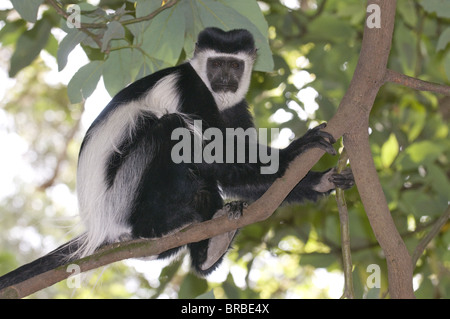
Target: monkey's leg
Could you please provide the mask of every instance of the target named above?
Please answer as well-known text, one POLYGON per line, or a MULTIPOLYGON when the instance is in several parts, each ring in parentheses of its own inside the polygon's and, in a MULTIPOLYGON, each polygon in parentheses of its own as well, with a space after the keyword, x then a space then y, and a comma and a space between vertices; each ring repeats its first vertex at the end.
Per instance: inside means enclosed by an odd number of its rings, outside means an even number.
MULTIPOLYGON (((219 266, 225 254, 228 250, 238 230, 234 230, 216 236, 207 240, 196 243, 190 244, 189 248, 191 252, 192 264, 195 269, 199 274, 204 276, 209 274, 219 266)), ((240 201, 235 201, 225 204, 223 208, 219 210, 213 215, 212 219, 218 218, 222 216, 227 215, 229 219, 239 219, 242 215, 243 209, 248 206, 246 202, 240 201)))

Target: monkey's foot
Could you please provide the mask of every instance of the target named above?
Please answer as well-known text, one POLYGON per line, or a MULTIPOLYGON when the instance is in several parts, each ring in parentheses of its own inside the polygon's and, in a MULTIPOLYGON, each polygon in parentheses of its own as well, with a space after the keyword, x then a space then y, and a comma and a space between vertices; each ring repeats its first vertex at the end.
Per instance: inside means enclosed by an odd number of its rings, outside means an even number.
POLYGON ((337 188, 345 190, 351 188, 354 184, 354 180, 352 172, 350 168, 344 169, 341 173, 337 173, 335 168, 328 171, 322 175, 320 180, 317 185, 315 185, 312 189, 318 192, 325 193, 337 188))
MULTIPOLYGON (((211 238, 208 243, 207 256, 206 260, 201 266, 201 270, 206 270, 213 266, 228 250, 236 234, 237 230, 234 230, 229 232, 224 233, 211 238)), ((232 202, 225 204, 224 207, 215 213, 212 219, 220 217, 226 214, 229 220, 238 219, 242 216, 244 208, 248 207, 248 203, 241 201, 232 201, 232 202)))
POLYGON ((238 219, 242 216, 243 212, 243 209, 248 207, 248 206, 247 202, 241 201, 233 201, 226 204, 225 204, 223 209, 218 211, 213 217, 213 219, 219 217, 224 215, 224 213, 223 213, 219 216, 218 213, 224 210, 228 215, 228 219, 232 220, 233 219, 238 219))
POLYGON ((355 183, 352 171, 350 168, 346 168, 340 173, 335 173, 333 174, 329 177, 329 181, 333 183, 334 184, 336 188, 340 188, 344 190, 351 188, 355 183))

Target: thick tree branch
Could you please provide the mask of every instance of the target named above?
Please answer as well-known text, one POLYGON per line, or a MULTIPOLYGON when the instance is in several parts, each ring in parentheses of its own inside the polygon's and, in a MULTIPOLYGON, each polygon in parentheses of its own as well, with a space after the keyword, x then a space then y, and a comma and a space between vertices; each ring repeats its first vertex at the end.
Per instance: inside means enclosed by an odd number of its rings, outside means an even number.
MULTIPOLYGON (((77 264, 83 272, 107 265, 114 262, 130 258, 141 258, 156 255, 170 249, 209 238, 256 222, 262 221, 270 217, 289 193, 299 180, 292 176, 298 168, 297 165, 292 165, 287 171, 285 177, 278 179, 261 198, 248 207, 241 218, 237 220, 230 220, 225 216, 212 220, 190 226, 172 235, 154 240, 141 239, 118 243, 105 246, 92 255, 79 260, 73 261, 68 264, 46 272, 12 286, 0 290, 0 297, 7 298, 22 298, 67 278, 71 273, 67 271, 67 265, 77 264)), ((310 155, 311 167, 320 157, 320 156, 315 159, 310 155)))
POLYGON ((392 298, 414 298, 412 283, 412 269, 411 259, 405 245, 396 228, 388 208, 387 203, 378 178, 371 153, 368 132, 368 119, 375 99, 381 86, 385 83, 386 68, 391 46, 395 19, 396 1, 392 0, 369 0, 368 5, 379 6, 381 14, 381 28, 370 28, 366 23, 360 56, 350 86, 342 100, 337 113, 329 123, 329 129, 340 133, 335 138, 344 134, 344 143, 348 152, 356 184, 366 211, 367 216, 377 239, 385 254, 388 268, 389 290, 392 298))

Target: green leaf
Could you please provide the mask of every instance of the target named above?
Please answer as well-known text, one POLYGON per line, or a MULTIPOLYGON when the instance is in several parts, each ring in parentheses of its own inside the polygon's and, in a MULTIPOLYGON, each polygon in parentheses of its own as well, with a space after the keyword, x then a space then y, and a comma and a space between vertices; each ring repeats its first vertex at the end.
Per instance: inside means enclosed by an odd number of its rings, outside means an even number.
POLYGON ((442 212, 446 208, 448 204, 439 200, 423 192, 423 190, 407 190, 402 193, 400 201, 399 206, 403 211, 407 213, 411 213, 418 219, 424 215, 431 216, 439 216, 442 212))
POLYGON ((411 93, 412 94, 404 94, 402 98, 400 111, 399 115, 402 124, 400 126, 402 130, 407 136, 410 143, 417 139, 423 130, 425 126, 426 122, 426 117, 427 113, 426 109, 422 104, 417 101, 416 95, 411 93))
POLYGON ((71 103, 79 103, 86 99, 93 93, 96 88, 102 74, 104 63, 103 61, 92 61, 87 64, 79 69, 72 78, 69 82, 67 88, 68 92, 68 96, 71 103))
POLYGON ((186 275, 180 287, 180 289, 178 295, 179 299, 193 298, 202 294, 204 294, 207 290, 208 286, 206 280, 200 278, 190 273, 186 275))
POLYGON ((402 17, 408 25, 412 26, 412 27, 416 26, 417 22, 417 16, 416 11, 414 7, 415 5, 413 1, 411 0, 402 0, 404 1, 399 1, 398 6, 398 10, 402 17))
POLYGON ((420 4, 424 9, 426 11, 430 13, 435 13, 439 17, 446 18, 450 18, 450 1, 446 0, 421 0, 420 4))
POLYGON ((315 39, 323 40, 332 42, 347 41, 350 36, 355 32, 349 24, 334 16, 322 14, 318 18, 313 20, 308 26, 309 32, 315 39))
POLYGON ((136 2, 136 18, 138 18, 146 16, 150 14, 156 10, 160 7, 161 7, 161 1, 147 0, 141 0, 136 2))
POLYGON ((417 41, 417 36, 402 23, 395 28, 394 33, 394 45, 398 52, 398 56, 400 60, 402 67, 404 73, 408 75, 413 75, 415 62, 417 58, 415 49, 417 41))
MULTIPOLYGON (((108 56, 105 62, 103 70, 103 78, 105 87, 110 95, 113 96, 130 83, 134 80, 132 75, 138 73, 130 67, 130 61, 134 61, 136 57, 135 49, 129 48, 123 48, 123 49, 112 51, 108 56)), ((119 39, 119 43, 123 42, 126 45, 126 41, 120 40, 119 39)))
POLYGON ((390 167, 393 162, 397 156, 399 151, 399 146, 398 142, 394 133, 391 133, 389 138, 388 139, 383 145, 381 149, 381 160, 383 167, 387 168, 390 167))
POLYGON ((33 23, 35 23, 37 19, 37 15, 39 7, 44 1, 45 0, 11 0, 11 4, 12 3, 14 8, 20 15, 23 19, 33 23))
POLYGON ((184 12, 176 6, 158 14, 156 17, 144 24, 145 30, 143 36, 142 49, 150 56, 159 60, 167 62, 170 65, 175 65, 179 59, 184 42, 185 22, 184 12))
POLYGON ((444 58, 444 66, 447 77, 450 82, 450 51, 449 54, 448 52, 444 58))
POLYGON ((23 33, 19 38, 16 45, 16 48, 12 57, 11 58, 11 63, 9 73, 9 77, 14 77, 19 71, 27 66, 33 62, 35 58, 39 55, 40 51, 46 46, 50 33, 52 25, 48 19, 42 19, 36 23, 32 29, 23 33))
POLYGON ((431 164, 427 166, 427 174, 426 178, 429 182, 431 186, 437 194, 439 194, 445 198, 449 197, 450 191, 450 181, 448 177, 447 178, 447 173, 440 167, 436 165, 432 164, 431 164))
POLYGON ((433 161, 442 153, 442 149, 440 145, 436 143, 429 141, 422 141, 409 145, 405 150, 399 157, 399 158, 396 162, 400 169, 415 169, 420 165, 424 165, 433 161))
POLYGON ((108 22, 107 28, 102 39, 102 46, 101 51, 104 52, 107 50, 110 41, 114 39, 119 39, 124 38, 125 34, 125 30, 121 23, 117 21, 113 21, 109 23, 108 22))
POLYGON ((27 30, 26 26, 27 22, 21 19, 18 19, 18 20, 6 23, 0 30, 0 40, 3 46, 5 46, 17 43, 17 40, 22 33, 27 30))
POLYGON ((445 49, 450 41, 450 27, 447 27, 442 33, 439 38, 437 46, 437 51, 445 50, 445 49))
POLYGON ((57 55, 58 71, 63 70, 67 63, 68 56, 73 49, 85 39, 88 37, 87 34, 77 29, 73 28, 62 40, 58 48, 57 55))
POLYGON ((257 2, 251 0, 247 1, 237 0, 220 0, 223 4, 230 7, 241 14, 243 16, 247 18, 251 23, 255 25, 262 35, 268 35, 268 24, 264 17, 263 13, 261 11, 257 2))
POLYGON ((207 292, 196 297, 194 298, 197 299, 215 299, 215 297, 213 289, 212 289, 207 292))
POLYGON ((365 299, 379 299, 380 297, 380 288, 370 288, 367 293, 365 299))
POLYGON ((57 57, 58 43, 58 42, 54 36, 50 32, 49 38, 46 45, 44 49, 47 52, 55 58, 57 57))
POLYGON ((331 254, 319 253, 313 253, 311 254, 306 254, 301 256, 300 261, 300 265, 311 265, 315 267, 316 268, 325 268, 329 266, 335 262, 336 261, 335 257, 331 254))

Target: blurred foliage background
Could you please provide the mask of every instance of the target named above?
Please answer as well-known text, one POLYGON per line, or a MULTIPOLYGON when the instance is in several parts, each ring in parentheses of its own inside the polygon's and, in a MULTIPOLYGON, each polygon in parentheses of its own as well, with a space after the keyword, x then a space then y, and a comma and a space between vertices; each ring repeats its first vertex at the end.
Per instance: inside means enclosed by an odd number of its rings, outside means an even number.
MULTIPOLYGON (((74 236, 77 211, 75 188, 76 161, 81 140, 88 126, 113 94, 130 82, 160 68, 179 63, 192 55, 195 36, 204 26, 215 25, 226 28, 247 27, 255 34, 261 52, 248 96, 258 127, 280 127, 280 133, 272 145, 283 147, 295 136, 300 136, 310 127, 331 118, 348 86, 357 62, 363 33, 366 0, 270 0, 262 1, 212 0, 181 0, 152 19, 134 23, 129 21, 147 15, 162 6, 160 0, 119 1, 107 0, 82 2, 74 1, 3 1, 0 16, 0 275, 44 254, 74 236), (64 11, 74 3, 81 6, 81 23, 102 24, 108 27, 84 30, 69 28, 54 5, 64 5, 64 11)), ((343 290, 338 214, 334 195, 314 203, 281 207, 269 220, 243 228, 223 266, 206 281, 187 272, 186 257, 174 262, 126 261, 89 273, 80 289, 69 289, 65 281, 34 294, 34 298, 191 298, 201 295, 218 298, 339 298, 343 290)), ((450 98, 387 83, 379 93, 370 118, 372 152, 394 220, 411 253, 433 224, 447 210, 450 200, 450 141, 449 136, 450 98)), ((450 2, 429 0, 399 0, 389 68, 405 74, 441 84, 450 84, 450 2)), ((355 295, 359 298, 378 298, 387 296, 387 272, 383 254, 374 237, 355 188, 345 193, 349 209, 355 295), (371 271, 368 267, 374 264, 380 267, 380 289, 369 286, 371 271)), ((450 298, 450 222, 446 223, 419 260, 414 273, 414 288, 418 298, 450 298)), ((326 154, 314 169, 321 170, 334 166, 338 159, 326 154)))

